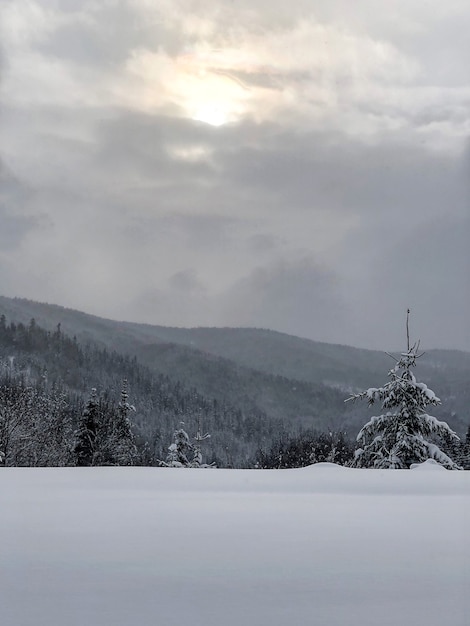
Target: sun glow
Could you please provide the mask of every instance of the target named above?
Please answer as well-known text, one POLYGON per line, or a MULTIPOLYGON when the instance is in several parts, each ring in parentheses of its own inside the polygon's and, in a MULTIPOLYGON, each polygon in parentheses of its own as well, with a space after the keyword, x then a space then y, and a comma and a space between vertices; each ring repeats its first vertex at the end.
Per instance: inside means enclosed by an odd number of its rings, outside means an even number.
MULTIPOLYGON (((138 94, 139 106, 150 109, 163 105, 175 106, 181 116, 216 127, 236 122, 248 115, 252 115, 257 103, 257 90, 243 82, 237 75, 237 68, 224 67, 229 64, 220 59, 221 52, 216 55, 193 53, 185 54, 173 59, 167 56, 147 51, 139 51, 128 61, 128 68, 132 74, 140 76, 143 80, 142 85, 144 89, 138 94)), ((134 99, 136 91, 132 92, 134 99)))
POLYGON ((216 127, 226 124, 229 120, 227 112, 219 105, 212 103, 202 104, 191 116, 195 121, 200 121, 216 127))
POLYGON ((186 56, 180 64, 175 86, 179 91, 185 113, 192 119, 217 127, 238 120, 247 112, 250 95, 250 89, 226 73, 203 64, 197 57, 186 56))

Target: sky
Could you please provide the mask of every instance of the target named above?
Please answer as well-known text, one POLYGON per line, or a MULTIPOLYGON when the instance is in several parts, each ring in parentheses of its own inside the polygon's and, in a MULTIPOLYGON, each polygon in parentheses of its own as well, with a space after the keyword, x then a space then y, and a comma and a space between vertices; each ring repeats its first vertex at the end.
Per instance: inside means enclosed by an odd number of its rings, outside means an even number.
POLYGON ((317 340, 380 349, 404 348, 406 308, 411 308, 411 334, 425 347, 470 349, 470 50, 468 1, 377 0, 154 0, 0 0, 0 294, 60 304, 110 318, 175 326, 251 326, 268 328, 317 340))

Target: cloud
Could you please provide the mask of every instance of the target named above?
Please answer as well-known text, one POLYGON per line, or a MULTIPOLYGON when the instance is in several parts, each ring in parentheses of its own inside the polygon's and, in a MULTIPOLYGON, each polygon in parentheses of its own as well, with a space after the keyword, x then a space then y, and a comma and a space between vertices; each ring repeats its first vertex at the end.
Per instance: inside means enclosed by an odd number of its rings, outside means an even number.
POLYGON ((465 327, 469 301, 465 287, 468 255, 465 237, 470 197, 468 135, 470 130, 468 64, 469 41, 464 29, 469 6, 456 0, 443 5, 433 1, 425 12, 421 1, 390 0, 385 13, 371 0, 316 2, 297 0, 288 4, 275 0, 216 2, 208 0, 128 0, 105 2, 6 0, 0 4, 3 57, 0 108, 2 175, 0 193, 0 290, 85 309, 102 315, 171 324, 242 324, 267 326, 320 339, 380 347, 400 344, 402 307, 412 306, 427 343, 470 346, 465 327))
MULTIPOLYGON (((193 2, 161 2, 156 6, 149 2, 89 3, 73 8, 65 1, 46 8, 39 2, 7 1, 3 13, 2 36, 13 64, 7 76, 7 100, 11 102, 92 106, 124 106, 149 113, 168 112, 172 115, 206 120, 239 121, 248 117, 257 121, 280 121, 286 126, 334 129, 340 127, 347 133, 372 136, 388 130, 414 131, 413 118, 432 105, 438 116, 451 100, 461 116, 469 96, 468 81, 460 81, 459 86, 429 83, 420 50, 406 45, 405 24, 416 23, 416 4, 407 9, 402 2, 394 5, 408 18, 386 24, 367 2, 360 2, 353 15, 344 3, 333 3, 329 11, 320 3, 315 11, 304 2, 290 3, 288 12, 276 2, 270 10, 264 4, 254 7, 241 2, 230 3, 199 2, 196 7, 193 2)), ((461 125, 448 108, 446 116, 457 139, 462 136, 461 125)), ((422 29, 429 39, 437 23, 421 14, 422 29)), ((463 39, 448 58, 453 67, 467 42, 463 39)), ((446 129, 436 126, 428 130, 431 140, 437 143, 446 129)), ((455 12, 449 22, 458 28, 462 17, 455 12)), ((432 50, 422 35, 425 50, 432 50)))
POLYGON ((343 326, 347 316, 347 308, 341 297, 340 281, 337 275, 329 269, 320 266, 311 258, 303 258, 296 261, 281 260, 266 266, 258 266, 248 275, 232 285, 228 293, 224 294, 223 317, 233 326, 269 327, 289 333, 312 338, 321 338, 326 341, 335 341, 338 337, 337 328, 343 326))
POLYGON ((470 331, 466 315, 470 306, 470 258, 468 247, 470 236, 470 216, 459 218, 449 216, 430 220, 419 227, 411 228, 395 243, 389 242, 375 259, 371 274, 370 294, 377 294, 368 298, 366 307, 371 325, 371 334, 390 336, 389 344, 399 348, 403 343, 403 324, 399 321, 408 306, 413 310, 413 334, 415 339, 421 339, 424 348, 453 346, 465 350, 470 344, 470 331), (391 306, 397 318, 394 328, 386 329, 390 322, 381 312, 384 306, 391 306))
MULTIPOLYGON (((402 88, 401 107, 395 123, 406 125, 406 108, 410 106, 410 100, 403 92, 419 71, 419 63, 405 56, 389 42, 371 39, 331 24, 320 23, 314 16, 300 17, 295 21, 261 29, 242 18, 237 29, 223 30, 225 12, 221 12, 213 27, 204 30, 203 36, 190 43, 183 54, 172 56, 163 49, 153 50, 143 47, 133 51, 126 65, 129 78, 135 84, 129 105, 150 110, 172 103, 177 106, 180 114, 203 120, 209 106, 225 121, 238 121, 249 117, 257 122, 282 119, 284 125, 334 128, 341 117, 343 127, 352 132, 362 131, 370 102, 375 98, 379 107, 387 109, 387 101, 393 99, 397 107, 396 88, 402 88), (362 126, 358 124, 356 117, 363 119, 362 126)), ((390 123, 385 115, 366 120, 372 131, 390 123)))
POLYGON ((40 225, 40 219, 36 216, 28 214, 26 207, 32 200, 32 190, 28 186, 24 184, 4 165, 0 158, 0 246, 3 251, 17 249, 26 237, 28 233, 40 225))
POLYGON ((172 275, 162 287, 142 291, 130 305, 140 321, 154 321, 158 319, 161 324, 183 326, 234 326, 267 327, 306 337, 335 341, 338 336, 338 327, 343 327, 347 316, 347 305, 342 299, 339 286, 340 280, 331 270, 316 264, 312 258, 306 257, 293 261, 280 260, 255 267, 240 279, 233 282, 220 291, 209 290, 196 271, 188 268, 172 275))
POLYGON ((9 214, 1 204, 0 207, 0 245, 3 250, 16 249, 30 230, 36 226, 36 222, 31 218, 13 216, 9 214))
MULTIPOLYGON (((326 133, 291 134, 277 124, 248 124, 218 129, 179 119, 116 110, 104 121, 90 113, 81 138, 79 126, 75 127, 76 138, 69 138, 67 117, 58 117, 57 134, 42 135, 42 152, 34 154, 35 136, 23 140, 32 142, 21 163, 23 174, 35 183, 33 200, 25 202, 17 188, 12 194, 16 206, 30 206, 48 216, 50 226, 46 231, 30 232, 27 249, 13 262, 16 294, 37 297, 47 289, 47 299, 117 317, 172 325, 238 324, 268 326, 315 338, 380 347, 386 321, 394 325, 395 320, 370 305, 381 283, 370 275, 370 267, 379 267, 384 251, 400 246, 404 234, 422 229, 445 212, 453 224, 468 208, 468 181, 461 159, 399 141, 369 144, 326 133), (174 286, 174 277, 197 277, 198 290, 189 283, 187 297, 174 286), (378 324, 366 323, 366 332, 359 331, 364 303, 378 324), (306 311, 320 306, 319 323, 312 325, 306 311), (54 275, 54 282, 46 287, 41 275, 54 275), (308 282, 321 297, 312 296, 308 282), (273 306, 276 299, 288 304, 273 306), (323 275, 318 267, 330 267, 323 275), (324 297, 329 305, 319 306, 324 297)), ((40 111, 36 124, 39 130, 49 123, 40 111)), ((390 261, 382 273, 389 277, 394 262, 390 261)), ((446 255, 441 255, 443 269, 449 265, 446 255)), ((79 116, 79 111, 68 112, 70 120, 79 116)), ((414 291, 422 298, 419 282, 414 291)))
POLYGON ((216 303, 204 286, 195 270, 187 268, 171 275, 167 281, 160 287, 155 287, 151 289, 144 287, 141 293, 134 298, 127 313, 131 313, 134 320, 155 323, 155 319, 159 319, 161 324, 172 326, 194 326, 198 325, 209 326, 217 325, 219 321, 215 307, 216 303))

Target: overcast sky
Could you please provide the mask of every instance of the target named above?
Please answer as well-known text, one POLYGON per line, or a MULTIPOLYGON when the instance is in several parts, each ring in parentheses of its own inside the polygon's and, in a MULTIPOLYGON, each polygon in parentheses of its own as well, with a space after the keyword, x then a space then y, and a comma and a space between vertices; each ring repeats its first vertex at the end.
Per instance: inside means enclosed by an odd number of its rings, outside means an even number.
POLYGON ((470 350, 470 5, 467 0, 289 0, 0 0, 0 294, 56 303, 108 317, 176 326, 262 326, 318 340, 391 350, 405 345, 405 308, 412 308, 412 333, 426 347, 454 347, 470 350))

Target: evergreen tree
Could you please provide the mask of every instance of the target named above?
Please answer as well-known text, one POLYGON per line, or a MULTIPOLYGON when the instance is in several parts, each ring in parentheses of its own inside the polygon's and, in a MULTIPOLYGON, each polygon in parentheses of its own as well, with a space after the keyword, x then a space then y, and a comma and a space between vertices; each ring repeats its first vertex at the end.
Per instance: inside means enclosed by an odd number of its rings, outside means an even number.
POLYGON ((190 463, 188 456, 193 447, 186 432, 182 427, 174 432, 174 442, 169 446, 166 461, 159 463, 163 466, 170 467, 190 467, 190 463))
POLYGON ((461 446, 459 462, 464 469, 470 470, 470 426, 469 424, 466 435, 465 442, 462 442, 461 446))
POLYGON ((77 460, 77 465, 135 465, 138 456, 130 421, 128 415, 136 409, 128 403, 127 383, 125 379, 122 384, 121 399, 118 406, 106 396, 98 399, 94 388, 85 409, 76 437, 77 441, 75 448, 75 452, 77 460))
POLYGON ((134 465, 137 458, 137 451, 129 417, 130 413, 135 412, 135 407, 128 402, 127 379, 124 379, 122 384, 120 401, 112 419, 111 430, 109 434, 110 445, 114 459, 114 463, 118 465, 134 465))
POLYGON ((386 412, 379 416, 372 417, 363 427, 357 436, 357 441, 362 445, 356 451, 353 466, 362 467, 407 469, 413 464, 433 459, 448 469, 459 469, 458 465, 435 444, 451 439, 458 440, 457 436, 445 422, 440 421, 426 413, 426 406, 440 404, 439 398, 423 383, 417 382, 412 370, 416 365, 416 361, 423 354, 418 354, 419 342, 410 347, 407 315, 407 332, 408 342, 407 351, 401 354, 394 367, 389 373, 390 381, 381 388, 372 388, 353 396, 347 400, 367 399, 369 406, 379 401, 386 412))
POLYGON ((89 466, 94 465, 95 460, 96 442, 97 435, 100 424, 100 418, 99 405, 95 388, 93 388, 90 395, 80 420, 78 429, 76 433, 76 441, 74 449, 76 460, 76 465, 81 466, 89 466))
POLYGON ((6 318, 4 314, 0 315, 0 341, 3 343, 6 339, 8 335, 7 327, 6 322, 6 318))

